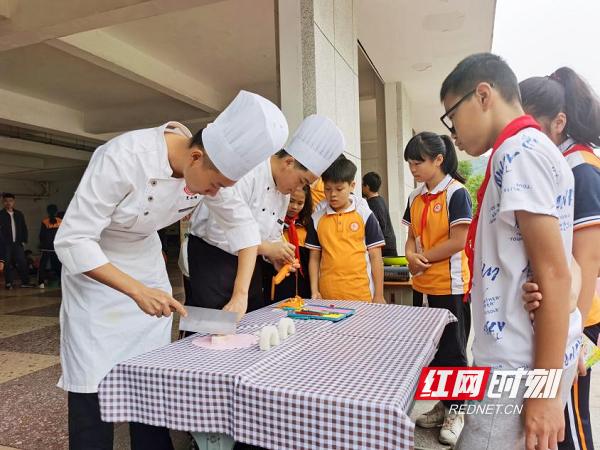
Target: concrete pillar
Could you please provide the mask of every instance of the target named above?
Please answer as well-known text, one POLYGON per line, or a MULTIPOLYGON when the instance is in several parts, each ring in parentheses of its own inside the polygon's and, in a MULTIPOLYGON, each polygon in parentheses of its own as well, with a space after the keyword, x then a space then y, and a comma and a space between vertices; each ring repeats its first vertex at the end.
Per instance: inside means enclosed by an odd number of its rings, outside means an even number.
POLYGON ((279 73, 280 77, 281 107, 289 122, 291 134, 303 118, 314 113, 326 115, 336 123, 343 133, 347 143, 345 153, 358 167, 356 191, 360 193, 360 126, 358 104, 357 10, 358 0, 277 0, 279 73))
POLYGON ((398 252, 404 254, 404 247, 407 237, 407 227, 401 224, 402 217, 405 210, 410 192, 414 189, 414 180, 408 166, 403 157, 404 148, 412 136, 413 132, 410 116, 410 101, 404 88, 400 82, 385 83, 384 89, 385 93, 385 117, 387 152, 388 194, 390 213, 397 239, 398 252))

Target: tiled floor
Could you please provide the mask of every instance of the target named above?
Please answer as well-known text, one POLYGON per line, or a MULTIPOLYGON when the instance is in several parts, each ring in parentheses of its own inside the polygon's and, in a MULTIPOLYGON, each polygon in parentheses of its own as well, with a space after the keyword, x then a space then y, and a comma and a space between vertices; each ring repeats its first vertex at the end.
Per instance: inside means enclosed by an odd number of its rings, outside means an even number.
MULTIPOLYGON (((18 289, 6 291, 0 282, 0 450, 60 450, 68 448, 66 393, 55 386, 60 374, 59 349, 59 329, 58 320, 60 305, 60 289, 18 289)), ((115 450, 129 450, 128 426, 121 424, 115 428, 115 450)), ((190 445, 185 433, 172 433, 175 450, 187 450, 190 445)), ((172 280, 175 298, 181 298, 184 292, 175 270, 172 280)))
MULTIPOLYGON (((60 290, 19 289, 5 291, 0 283, 0 450, 59 450, 68 449, 66 394, 55 386, 60 374, 59 353, 59 335, 58 316, 60 304, 60 290)), ((416 428, 415 448, 437 450, 448 448, 436 442, 439 429, 425 430, 416 428)), ((592 382, 593 389, 591 401, 593 422, 600 425, 600 370, 596 370, 596 374, 592 382)), ((129 450, 129 439, 127 425, 121 424, 115 428, 115 450, 129 450)), ((186 434, 175 432, 172 436, 176 450, 185 450, 190 446, 186 434)), ((173 267, 171 280, 176 298, 180 299, 184 293, 177 270, 173 267)), ((417 402, 411 416, 415 417, 432 406, 433 402, 417 402)), ((600 444, 600 426, 596 426, 596 442, 600 444)))

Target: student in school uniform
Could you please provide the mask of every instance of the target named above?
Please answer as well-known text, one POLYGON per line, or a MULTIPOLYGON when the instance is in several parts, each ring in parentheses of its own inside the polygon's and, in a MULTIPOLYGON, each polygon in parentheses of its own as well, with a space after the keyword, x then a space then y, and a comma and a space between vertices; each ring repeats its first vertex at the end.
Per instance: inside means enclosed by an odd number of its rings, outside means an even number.
MULTIPOLYGON (((580 76, 570 68, 562 67, 549 76, 528 78, 519 84, 524 110, 539 122, 543 131, 561 151, 572 171, 575 184, 574 201, 573 256, 581 268, 581 287, 577 304, 584 320, 584 332, 593 342, 597 342, 600 331, 600 298, 595 292, 597 277, 600 270, 600 198, 600 158, 594 154, 592 147, 600 147, 600 102, 597 96, 580 76)), ((559 450, 593 450, 592 427, 589 409, 591 370, 583 367, 571 390, 565 411, 566 432, 564 441, 559 444, 559 450)), ((533 283, 525 288, 536 293, 538 286, 533 283)))
MULTIPOLYGON (((158 127, 129 132, 115 138, 96 149, 67 210, 54 242, 56 253, 63 264, 62 279, 63 296, 60 315, 62 375, 57 385, 68 392, 68 418, 70 450, 113 449, 113 424, 101 421, 97 390, 100 382, 116 363, 168 344, 171 336, 172 311, 187 314, 182 305, 173 298, 157 230, 181 219, 201 202, 204 195, 213 196, 224 186, 231 186, 247 172, 277 150, 287 140, 287 124, 281 111, 272 103, 256 94, 242 91, 213 123, 193 136, 186 127, 176 122, 170 122, 158 127)), ((131 446, 134 450, 169 450, 173 448, 167 428, 130 422, 131 446)), ((223 209, 221 217, 224 224, 233 219, 223 209)))
MULTIPOLYGON (((458 163, 456 152, 450 137, 428 132, 422 132, 413 137, 406 146, 404 156, 416 181, 424 184, 410 194, 403 221, 409 228, 405 251, 413 278, 413 305, 448 309, 459 321, 446 325, 437 352, 430 366, 468 367, 466 348, 470 326, 470 304, 464 301, 469 285, 469 271, 464 249, 468 227, 472 216, 470 195, 463 185, 464 179, 457 173, 458 163)), ((437 403, 434 408, 418 417, 415 424, 425 428, 441 427, 438 439, 442 444, 455 445, 462 428, 463 416, 450 408, 454 405, 461 405, 462 401, 446 400, 437 403)))
POLYGON ((312 184, 321 174, 343 151, 345 144, 342 133, 329 118, 318 115, 311 115, 304 119, 288 145, 247 174, 232 190, 241 201, 240 210, 248 211, 254 218, 254 223, 245 229, 241 226, 226 228, 215 221, 214 211, 227 206, 217 197, 206 200, 204 206, 196 211, 192 218, 188 248, 189 269, 192 295, 189 305, 219 309, 232 303, 237 304, 240 311, 252 311, 265 306, 262 271, 263 259, 273 266, 277 272, 285 263, 294 263, 296 246, 282 239, 283 226, 290 194, 300 187, 312 184), (246 247, 258 246, 259 259, 245 256, 246 247), (258 231, 258 239, 248 235, 247 231, 251 228, 258 231), (236 235, 228 239, 233 230, 236 235))
POLYGON ((357 300, 366 302, 385 303, 383 295, 383 266, 381 250, 385 243, 379 223, 365 201, 352 193, 355 186, 356 166, 342 155, 322 174, 326 199, 316 208, 309 226, 305 245, 310 250, 309 271, 312 298, 357 300))
MULTIPOLYGON (((466 248, 472 280, 474 340, 472 352, 475 366, 492 367, 491 371, 506 370, 562 369, 560 385, 556 396, 549 398, 525 398, 526 384, 514 377, 515 396, 505 390, 496 398, 487 396, 477 403, 479 411, 465 416, 465 425, 457 444, 456 449, 493 448, 499 450, 528 449, 554 449, 564 436, 564 408, 577 367, 577 356, 581 343, 582 321, 578 308, 570 309, 571 264, 574 182, 572 172, 558 148, 540 129, 540 125, 530 116, 524 114, 516 76, 503 59, 488 52, 469 56, 460 62, 443 82, 440 97, 446 111, 441 120, 455 138, 458 147, 476 158, 492 148, 484 179, 478 193, 478 209, 469 228, 466 248), (545 300, 538 309, 532 322, 522 303, 522 286, 531 275, 539 285, 545 300), (496 409, 504 403, 523 407, 522 414, 503 414, 496 409), (481 414, 481 410, 497 410, 491 414, 481 414)), ((540 389, 549 389, 545 384, 556 382, 549 377, 537 384, 540 389)))
POLYGON ((305 246, 307 231, 311 218, 313 208, 312 201, 311 190, 309 186, 305 186, 301 189, 298 189, 290 194, 290 199, 285 219, 283 235, 285 241, 295 246, 295 257, 301 266, 296 270, 296 274, 292 274, 284 279, 282 283, 275 286, 273 292, 271 292, 271 282, 272 278, 276 273, 273 268, 266 273, 266 282, 264 286, 265 294, 270 297, 266 298, 267 303, 295 297, 297 293, 303 299, 310 298, 310 282, 308 269, 309 251, 305 246))

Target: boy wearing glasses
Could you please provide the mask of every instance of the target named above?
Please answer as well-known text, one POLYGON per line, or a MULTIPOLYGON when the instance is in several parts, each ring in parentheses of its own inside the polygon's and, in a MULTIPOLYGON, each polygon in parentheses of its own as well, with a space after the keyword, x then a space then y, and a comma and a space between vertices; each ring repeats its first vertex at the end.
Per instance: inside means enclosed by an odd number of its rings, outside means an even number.
POLYGON ((516 77, 508 65, 496 55, 483 53, 464 58, 445 80, 440 95, 447 113, 440 118, 452 134, 459 148, 475 158, 492 149, 483 183, 478 192, 478 210, 469 228, 466 249, 472 276, 472 304, 475 338, 473 346, 474 365, 506 370, 563 369, 561 385, 556 398, 523 398, 526 388, 524 380, 514 379, 519 387, 515 398, 510 398, 506 391, 497 399, 486 397, 479 405, 491 405, 495 413, 466 415, 464 428, 456 448, 465 450, 479 448, 509 449, 524 448, 529 450, 555 448, 564 437, 563 408, 575 371, 581 336, 581 318, 578 310, 570 311, 569 301, 574 181, 568 166, 557 147, 541 132, 538 122, 523 113, 516 77), (521 285, 531 276, 551 300, 532 322, 521 304, 521 285), (524 405, 524 420, 517 414, 510 414, 502 405, 524 405))

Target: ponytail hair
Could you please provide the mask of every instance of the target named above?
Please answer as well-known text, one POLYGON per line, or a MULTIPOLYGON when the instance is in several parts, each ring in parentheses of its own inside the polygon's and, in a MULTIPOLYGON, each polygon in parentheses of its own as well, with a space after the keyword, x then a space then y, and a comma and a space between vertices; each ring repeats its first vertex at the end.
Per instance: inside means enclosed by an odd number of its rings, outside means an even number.
POLYGON ((443 155, 443 162, 441 166, 442 171, 458 181, 462 183, 466 182, 465 178, 458 173, 458 160, 455 148, 451 138, 446 135, 440 135, 430 132, 422 132, 412 137, 406 147, 404 153, 404 157, 405 161, 411 160, 422 161, 426 159, 434 160, 438 155, 443 155))
POLYGON ((562 111, 567 117, 566 134, 578 143, 594 147, 600 147, 600 101, 590 86, 574 71, 567 67, 561 67, 548 77, 533 77, 523 81, 519 84, 524 109, 536 117, 546 117, 552 119, 562 111))

